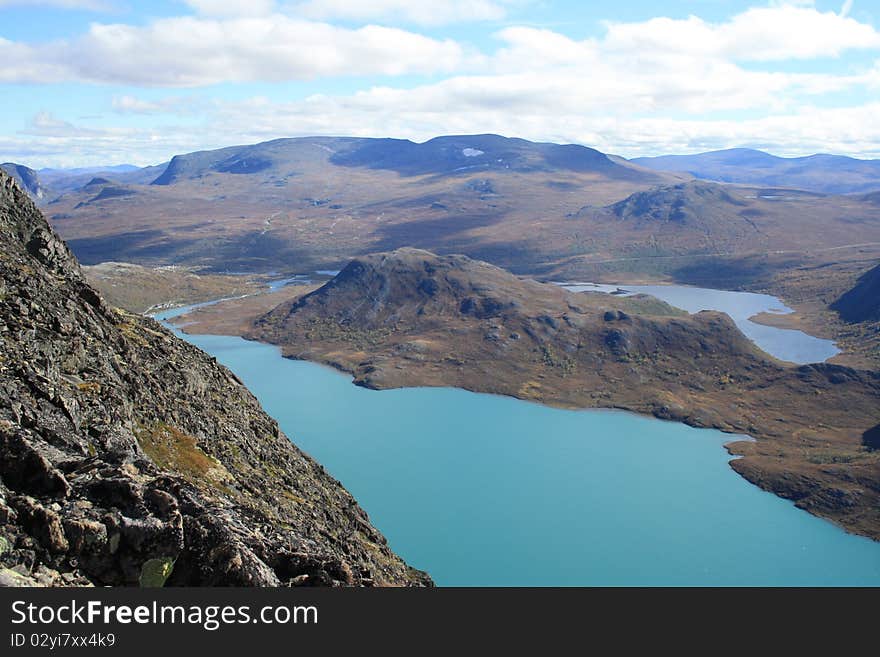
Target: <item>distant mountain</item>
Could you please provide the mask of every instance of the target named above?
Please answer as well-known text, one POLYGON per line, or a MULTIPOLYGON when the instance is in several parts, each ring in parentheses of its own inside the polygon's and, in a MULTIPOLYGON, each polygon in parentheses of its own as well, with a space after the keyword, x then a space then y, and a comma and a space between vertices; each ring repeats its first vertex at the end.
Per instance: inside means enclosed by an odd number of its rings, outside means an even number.
POLYGON ((128 185, 124 185, 103 177, 94 177, 85 185, 80 190, 91 196, 79 203, 78 207, 110 199, 116 199, 129 196, 133 196, 137 194, 137 187, 128 185))
POLYGON ((493 135, 442 136, 420 144, 405 140, 325 137, 292 138, 175 156, 162 171, 155 167, 126 173, 95 174, 51 204, 51 220, 85 264, 115 261, 151 265, 180 264, 218 271, 274 271, 336 269, 358 255, 410 246, 442 253, 462 253, 523 274, 597 276, 593 261, 615 269, 638 268, 675 274, 690 263, 679 257, 804 250, 880 241, 880 206, 861 196, 841 197, 790 189, 745 187, 695 180, 689 175, 650 170, 588 147, 530 142, 493 135))
POLYGON ((141 167, 129 164, 123 164, 119 165, 97 166, 89 167, 67 168, 44 168, 39 170, 40 174, 48 179, 52 177, 62 177, 85 174, 106 173, 126 173, 139 170, 141 167))
POLYGON ((319 155, 325 155, 356 141, 355 139, 318 137, 282 139, 251 145, 236 146, 207 151, 201 151, 174 156, 161 173, 150 183, 159 186, 166 186, 189 180, 198 180, 214 173, 243 174, 257 174, 283 176, 296 173, 294 166, 303 161, 315 161, 319 155))
POLYGON ((568 171, 599 174, 611 178, 649 181, 654 179, 651 173, 625 162, 615 161, 597 150, 583 146, 540 143, 494 135, 441 136, 420 144, 408 140, 386 139, 318 137, 280 139, 254 145, 230 147, 175 156, 162 174, 152 182, 156 185, 170 185, 183 180, 199 178, 212 173, 283 175, 304 159, 314 159, 319 149, 331 152, 329 163, 336 166, 394 171, 402 176, 444 175, 472 173, 479 170, 530 172, 568 171))
POLYGON ((589 206, 582 209, 576 216, 582 219, 600 223, 611 240, 618 240, 625 235, 634 245, 641 241, 646 254, 669 255, 685 249, 692 252, 713 253, 728 252, 768 245, 768 233, 777 231, 787 210, 786 204, 768 205, 748 190, 710 182, 693 180, 673 185, 665 185, 634 193, 618 202, 599 208, 589 206), (781 210, 783 217, 775 216, 781 210))
MULTIPOLYGON (((357 253, 408 246, 463 252, 515 268, 525 257, 534 262, 533 245, 556 254, 570 250, 542 232, 535 217, 560 222, 588 202, 607 204, 649 187, 681 181, 683 176, 648 170, 583 146, 543 144, 491 135, 440 137, 421 144, 403 140, 338 137, 291 138, 175 156, 161 171, 155 168, 121 174, 111 173, 76 180, 77 186, 52 204, 52 219, 85 264, 111 260, 154 265, 179 263, 239 271, 264 271, 295 266, 333 269, 357 253), (546 244, 532 243, 532 233, 546 244)), ((567 226, 565 240, 573 239, 567 226)))
POLYGON ((104 167, 93 167, 73 169, 44 169, 40 171, 40 176, 51 190, 50 198, 54 199, 58 196, 80 189, 97 177, 112 180, 118 183, 140 185, 148 184, 165 170, 167 163, 163 163, 158 165, 139 168, 132 165, 120 165, 104 167))
POLYGON ((880 160, 862 160, 848 157, 822 154, 793 158, 778 157, 758 150, 738 148, 691 155, 672 155, 637 158, 630 161, 640 166, 655 170, 688 173, 698 178, 716 181, 772 187, 787 187, 834 194, 861 193, 880 189, 880 160))
POLYGON ((363 140, 352 148, 335 154, 330 160, 335 164, 343 166, 393 170, 404 176, 447 174, 477 169, 492 170, 511 170, 523 172, 557 170, 600 173, 607 176, 636 179, 640 177, 645 178, 645 173, 613 160, 603 153, 588 147, 571 144, 536 143, 521 139, 486 134, 480 135, 446 136, 435 138, 420 144, 406 140, 390 139, 363 140))
POLYGON ((877 265, 861 276, 855 286, 844 294, 835 302, 831 306, 846 322, 854 323, 880 321, 880 265, 877 265))
POLYGON ((0 167, 10 175, 22 188, 31 198, 37 201, 41 200, 45 197, 46 193, 37 171, 23 165, 14 163, 2 163, 0 167))

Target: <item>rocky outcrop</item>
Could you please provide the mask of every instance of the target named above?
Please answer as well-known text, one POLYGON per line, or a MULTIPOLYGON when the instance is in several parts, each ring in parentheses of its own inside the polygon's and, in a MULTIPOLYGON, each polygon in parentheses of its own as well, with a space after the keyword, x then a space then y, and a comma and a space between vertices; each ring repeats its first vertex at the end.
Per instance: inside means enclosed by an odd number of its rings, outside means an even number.
POLYGON ((176 338, 153 320, 114 309, 86 282, 74 257, 11 178, 0 171, 0 513, 0 584, 13 585, 425 585, 431 580, 399 559, 346 490, 290 441, 236 377, 203 352, 176 338))
POLYGON ((738 222, 748 223, 741 217, 742 208, 747 204, 742 200, 737 198, 721 185, 699 181, 693 181, 670 186, 666 186, 643 192, 637 192, 619 202, 609 206, 609 210, 617 217, 623 220, 651 222, 672 222, 697 226, 715 221, 738 222))
POLYGON ((42 184, 36 171, 23 165, 14 163, 2 163, 0 168, 12 177, 29 196, 38 201, 42 200, 46 196, 46 192, 42 184))

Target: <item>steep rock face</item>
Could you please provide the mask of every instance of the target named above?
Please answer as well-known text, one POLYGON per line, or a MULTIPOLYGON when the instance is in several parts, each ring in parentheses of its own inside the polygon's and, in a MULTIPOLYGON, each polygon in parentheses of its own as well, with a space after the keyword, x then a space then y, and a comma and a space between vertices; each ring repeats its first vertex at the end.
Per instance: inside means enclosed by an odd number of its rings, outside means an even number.
POLYGON ((830 306, 847 322, 854 323, 880 321, 880 264, 861 276, 856 285, 845 293, 835 302, 830 306))
POLYGON ((45 196, 45 191, 43 186, 36 171, 26 166, 14 163, 0 164, 0 168, 16 180, 23 190, 35 200, 42 200, 45 196))
POLYGON ((294 446, 235 376, 206 354, 180 340, 152 320, 113 309, 86 283, 74 258, 12 178, 0 173, 0 528, 0 584, 65 584, 126 585, 166 583, 180 585, 421 585, 431 581, 396 557, 352 497, 324 469, 294 446))

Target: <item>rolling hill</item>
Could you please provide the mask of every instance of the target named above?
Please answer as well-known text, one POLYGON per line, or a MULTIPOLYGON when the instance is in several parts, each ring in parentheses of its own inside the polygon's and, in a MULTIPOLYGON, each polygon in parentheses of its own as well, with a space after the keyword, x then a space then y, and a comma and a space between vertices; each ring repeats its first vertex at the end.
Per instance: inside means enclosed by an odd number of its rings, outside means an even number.
MULTIPOLYGON (((559 222, 588 202, 610 203, 643 188, 679 180, 678 176, 647 171, 581 146, 540 144, 490 135, 443 137, 421 144, 399 140, 317 137, 276 140, 264 143, 175 156, 149 184, 132 184, 120 176, 103 176, 103 185, 114 185, 113 198, 95 193, 94 185, 85 185, 53 202, 51 220, 87 265, 108 260, 150 264, 182 264, 253 271, 284 269, 333 268, 354 254, 413 244, 443 250, 471 249, 477 254, 512 265, 535 259, 530 252, 542 231, 541 222, 559 222)), ((555 251, 559 245, 548 243, 540 249, 555 251)))
POLYGON ((280 139, 248 146, 239 146, 175 156, 162 174, 153 181, 153 185, 170 185, 182 180, 202 178, 210 173, 255 174, 276 178, 297 174, 290 167, 302 166, 304 159, 314 159, 316 148, 330 153, 329 164, 336 166, 393 171, 405 177, 455 174, 477 170, 488 171, 542 172, 563 171, 594 173, 613 178, 652 181, 651 174, 626 163, 616 162, 597 150, 582 146, 539 143, 496 135, 439 136, 421 144, 407 140, 318 137, 280 139))
POLYGON ((152 266, 177 264, 216 271, 254 272, 338 269, 353 256, 411 246, 443 253, 464 253, 517 272, 550 277, 616 277, 629 274, 702 281, 713 270, 706 260, 785 254, 781 266, 824 249, 846 249, 850 245, 880 243, 880 206, 869 196, 843 196, 695 181, 689 175, 652 171, 584 146, 537 143, 491 135, 442 136, 420 144, 404 140, 315 137, 288 139, 175 156, 152 180, 145 180, 147 170, 92 179, 52 203, 50 220, 86 265, 112 260, 152 266))

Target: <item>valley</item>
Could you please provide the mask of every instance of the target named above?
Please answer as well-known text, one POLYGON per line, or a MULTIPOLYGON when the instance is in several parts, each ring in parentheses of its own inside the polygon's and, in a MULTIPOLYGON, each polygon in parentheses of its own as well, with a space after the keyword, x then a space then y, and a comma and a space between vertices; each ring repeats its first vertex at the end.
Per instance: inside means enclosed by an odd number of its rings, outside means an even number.
MULTIPOLYGON (((358 388, 372 390, 459 389, 537 403, 552 410, 614 409, 724 433, 731 468, 749 482, 851 532, 880 541, 880 412, 880 331, 875 270, 880 259, 880 207, 872 194, 847 194, 702 179, 689 172, 654 170, 586 147, 538 143, 489 135, 464 135, 415 143, 403 140, 318 137, 288 139, 177 156, 157 167, 60 175, 30 191, 84 265, 83 275, 125 317, 159 312, 200 347, 239 350, 237 338, 277 346, 288 360, 323 364, 350 375, 358 388), (731 316, 713 309, 691 313, 648 294, 603 294, 580 288, 566 290, 550 281, 589 281, 617 286, 686 285, 770 294, 795 310, 731 316), (774 329, 796 329, 830 344, 801 359, 764 352, 737 327, 747 320, 774 329)), ((420 575, 395 573, 389 583, 425 584, 420 575)), ((255 378, 261 401, 276 395, 255 378)))
MULTIPOLYGON (((372 644, 478 646, 499 653, 506 638, 521 652, 532 634, 543 652, 584 642, 584 616, 620 635, 603 616, 709 627, 682 604, 659 611, 648 587, 705 587, 736 605, 724 587, 755 588, 748 614, 779 625, 781 607, 771 587, 880 588, 880 14, 877 0, 736 0, 664 3, 503 0, 251 1, 0 0, 0 504, 0 593, 41 614, 11 621, 9 645, 104 646, 127 653, 195 645, 206 651, 364 652, 372 644), (108 612, 95 627, 66 628, 59 614, 83 600, 108 612), (77 587, 60 607, 33 588, 77 587), (625 589, 627 615, 608 603, 606 587, 625 589), (406 588, 393 594, 309 589, 406 588)), ((871 626, 871 606, 845 590, 821 610, 826 635, 871 626)), ((705 604, 699 591, 695 609, 721 623, 744 610, 705 604)))

